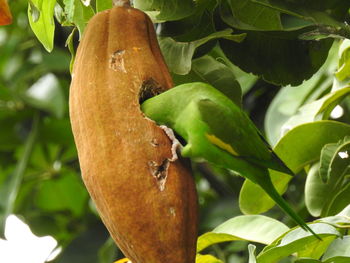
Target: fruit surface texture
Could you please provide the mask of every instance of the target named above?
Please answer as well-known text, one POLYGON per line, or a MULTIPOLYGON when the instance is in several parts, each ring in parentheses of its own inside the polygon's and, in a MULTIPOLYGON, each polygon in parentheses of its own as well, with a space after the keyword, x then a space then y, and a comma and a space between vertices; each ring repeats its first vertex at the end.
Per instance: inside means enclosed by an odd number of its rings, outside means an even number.
POLYGON ((160 52, 152 22, 142 11, 129 7, 115 7, 97 14, 89 21, 79 46, 73 69, 70 91, 70 114, 73 133, 78 153, 83 180, 95 204, 104 223, 115 241, 124 254, 134 263, 194 263, 197 232, 197 198, 194 181, 188 165, 176 156, 174 139, 151 120, 146 118, 140 110, 140 101, 157 94, 172 87, 172 80, 160 52))

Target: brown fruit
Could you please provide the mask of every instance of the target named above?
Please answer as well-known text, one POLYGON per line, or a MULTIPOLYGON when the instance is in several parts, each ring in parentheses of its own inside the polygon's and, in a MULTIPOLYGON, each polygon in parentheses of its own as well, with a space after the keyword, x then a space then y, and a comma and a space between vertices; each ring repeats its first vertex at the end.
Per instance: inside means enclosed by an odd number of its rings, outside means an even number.
POLYGON ((70 116, 84 182, 110 234, 127 257, 134 263, 193 263, 195 259, 197 228, 197 197, 194 182, 189 169, 183 161, 175 158, 172 141, 161 128, 152 121, 145 118, 140 109, 139 101, 172 87, 172 81, 159 49, 152 23, 143 12, 129 7, 114 7, 113 9, 99 13, 92 18, 87 27, 78 49, 73 71, 70 93, 70 116))

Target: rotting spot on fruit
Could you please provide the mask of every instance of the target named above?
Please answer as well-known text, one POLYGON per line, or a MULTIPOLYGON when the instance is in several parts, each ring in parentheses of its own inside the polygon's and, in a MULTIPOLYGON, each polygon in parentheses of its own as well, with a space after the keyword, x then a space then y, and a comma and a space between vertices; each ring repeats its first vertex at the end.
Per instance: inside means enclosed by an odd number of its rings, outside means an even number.
POLYGON ((125 68, 124 62, 124 58, 123 58, 125 51, 126 50, 116 50, 111 56, 109 62, 110 62, 109 65, 110 68, 115 71, 120 71, 125 73, 127 72, 125 68))
POLYGON ((144 81, 143 82, 140 89, 139 94, 139 103, 141 104, 146 100, 155 96, 163 92, 164 90, 158 82, 152 78, 151 78, 144 81))
POLYGON ((156 178, 158 186, 160 191, 162 191, 165 189, 165 185, 167 177, 167 172, 169 165, 169 161, 170 160, 166 159, 159 165, 154 161, 152 161, 148 162, 149 167, 152 175, 156 178))

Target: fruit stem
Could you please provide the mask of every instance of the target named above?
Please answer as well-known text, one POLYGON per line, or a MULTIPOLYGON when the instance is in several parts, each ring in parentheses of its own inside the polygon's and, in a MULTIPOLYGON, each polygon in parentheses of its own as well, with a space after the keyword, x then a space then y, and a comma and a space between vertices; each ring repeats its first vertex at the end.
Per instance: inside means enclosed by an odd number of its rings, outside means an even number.
POLYGON ((130 0, 113 0, 113 6, 130 6, 130 0))

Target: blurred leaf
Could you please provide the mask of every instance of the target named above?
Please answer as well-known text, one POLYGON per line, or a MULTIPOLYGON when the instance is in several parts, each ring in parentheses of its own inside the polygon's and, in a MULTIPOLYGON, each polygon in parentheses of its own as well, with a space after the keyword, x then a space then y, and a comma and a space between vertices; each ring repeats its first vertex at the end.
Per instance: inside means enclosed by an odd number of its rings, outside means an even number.
POLYGON ((159 37, 159 44, 165 59, 166 63, 170 70, 176 74, 185 75, 189 73, 191 69, 191 64, 192 58, 196 49, 207 42, 215 39, 222 38, 229 39, 229 41, 235 41, 239 42, 243 40, 245 36, 245 34, 232 35, 233 30, 229 29, 225 29, 211 34, 203 38, 194 41, 188 42, 176 42, 173 38, 167 37, 159 37))
POLYGON ((327 250, 322 258, 323 262, 328 263, 345 263, 350 262, 350 236, 345 236, 341 238, 338 238, 331 243, 327 250))
POLYGON ((51 113, 58 118, 62 118, 64 114, 66 103, 65 105, 65 100, 64 95, 57 78, 52 73, 48 73, 42 77, 27 90, 23 97, 24 100, 29 104, 39 109, 47 111, 51 113))
POLYGON ((54 32, 55 28, 55 24, 53 19, 54 11, 54 7, 57 0, 44 0, 46 1, 38 0, 30 0, 28 6, 28 17, 30 25, 33 31, 39 40, 43 45, 48 52, 51 52, 53 48, 54 32))
POLYGON ((175 0, 171 1, 165 0, 133 0, 134 7, 140 9, 144 11, 154 11, 158 12, 156 16, 157 20, 165 20, 169 21, 174 20, 178 20, 191 15, 195 10, 195 3, 191 0, 175 0))
POLYGON ((199 81, 208 83, 223 93, 233 101, 240 107, 242 106, 242 95, 241 89, 239 83, 235 80, 235 76, 230 68, 214 59, 213 57, 207 55, 197 59, 192 60, 192 67, 191 72, 187 75, 183 76, 177 75, 174 76, 174 82, 178 85, 183 83, 194 82, 199 81))
MULTIPOLYGON (((298 173, 308 164, 319 159, 319 155, 322 148, 325 144, 336 142, 350 134, 350 126, 343 123, 332 121, 315 121, 317 122, 307 123, 296 127, 287 133, 277 144, 274 150, 277 154, 288 166, 293 172, 298 173)), ((246 212, 257 214, 265 212, 275 205, 274 203, 260 187, 248 180, 245 180, 240 193, 240 207, 246 212)), ((270 171, 270 175, 274 185, 279 192, 283 193, 292 177, 288 175, 274 171, 270 171)))
POLYGON ((235 217, 225 222, 218 226, 211 232, 206 233, 199 237, 197 245, 197 251, 200 251, 211 245, 218 243, 236 240, 246 240, 254 242, 265 244, 269 244, 278 237, 290 229, 282 223, 274 219, 265 216, 259 215, 244 215, 235 217))
MULTIPOLYGON (((288 32, 272 32, 268 33, 255 31, 249 31, 245 39, 241 43, 237 43, 223 39, 219 40, 220 45, 225 54, 232 62, 243 70, 250 73, 261 76, 267 81, 277 85, 300 85, 305 79, 309 79, 323 64, 327 58, 328 52, 332 44, 332 40, 310 41, 302 41, 295 38, 288 32)), ((296 37, 297 33, 293 33, 296 37)))
POLYGON ((196 261, 194 262, 199 263, 222 263, 224 262, 211 255, 205 255, 197 254, 196 257, 196 261))
POLYGON ((106 241, 101 247, 98 252, 98 263, 110 263, 114 261, 117 255, 116 250, 117 252, 117 248, 114 242, 114 241, 110 236, 106 241))
POLYGON ((58 178, 51 180, 47 180, 42 182, 39 187, 38 191, 35 196, 35 202, 37 206, 42 210, 51 212, 64 211, 69 211, 72 216, 81 216, 87 206, 88 195, 80 179, 76 173, 62 170, 58 178))
POLYGON ((3 196, 0 200, 0 236, 3 237, 5 223, 7 216, 13 212, 14 206, 21 183, 34 145, 37 136, 39 123, 39 116, 37 113, 34 118, 31 130, 25 142, 24 147, 23 153, 17 163, 14 172, 9 176, 4 184, 0 186, 0 196, 3 196))
POLYGON ((313 256, 317 257, 321 256, 326 249, 330 242, 341 234, 333 227, 327 224, 321 223, 316 223, 314 224, 309 224, 309 227, 317 234, 322 238, 322 241, 317 239, 310 233, 298 227, 298 228, 292 230, 284 236, 277 242, 270 246, 265 247, 263 251, 257 256, 257 261, 260 263, 267 263, 276 262, 281 259, 290 255, 297 252, 303 255, 306 252, 312 252, 313 256))
POLYGON ((99 12, 103 11, 104 10, 111 9, 112 7, 112 1, 100 0, 96 0, 96 11, 99 12))

